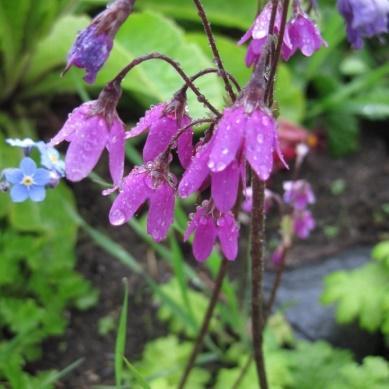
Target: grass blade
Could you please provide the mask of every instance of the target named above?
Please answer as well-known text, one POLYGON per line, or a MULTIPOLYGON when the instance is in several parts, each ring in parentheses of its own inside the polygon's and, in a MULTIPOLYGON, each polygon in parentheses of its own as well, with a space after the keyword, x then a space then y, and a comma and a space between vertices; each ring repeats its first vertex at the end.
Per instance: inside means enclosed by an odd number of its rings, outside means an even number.
POLYGON ((125 357, 124 360, 126 364, 126 365, 135 381, 143 388, 141 389, 151 389, 150 385, 149 385, 143 377, 135 368, 125 357))

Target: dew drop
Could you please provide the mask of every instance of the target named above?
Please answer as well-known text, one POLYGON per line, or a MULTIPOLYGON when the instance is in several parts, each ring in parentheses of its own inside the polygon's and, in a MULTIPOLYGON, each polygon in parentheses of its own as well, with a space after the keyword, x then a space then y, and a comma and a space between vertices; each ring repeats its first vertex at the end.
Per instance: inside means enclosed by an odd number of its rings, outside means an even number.
POLYGON ((110 216, 110 221, 112 225, 122 225, 126 220, 124 213, 121 210, 117 209, 113 211, 110 216))

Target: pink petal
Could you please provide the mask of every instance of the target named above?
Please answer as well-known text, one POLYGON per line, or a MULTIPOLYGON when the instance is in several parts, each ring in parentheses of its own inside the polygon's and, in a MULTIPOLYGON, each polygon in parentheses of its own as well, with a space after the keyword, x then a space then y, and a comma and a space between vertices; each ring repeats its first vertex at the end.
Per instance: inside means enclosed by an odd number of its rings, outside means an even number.
POLYGON ((129 132, 126 135, 127 139, 132 138, 139 135, 149 129, 152 124, 154 123, 161 117, 162 113, 166 106, 166 104, 162 103, 151 107, 139 121, 135 127, 129 132))
POLYGON ((125 153, 125 129, 123 123, 118 117, 113 123, 111 128, 107 145, 107 149, 109 154, 109 167, 111 176, 114 184, 117 185, 119 184, 123 176, 124 163, 125 153))
POLYGON ((228 260, 232 260, 236 259, 238 252, 238 246, 239 228, 232 214, 224 214, 216 221, 217 227, 217 232, 221 247, 223 253, 228 260))
POLYGON ((192 159, 191 163, 188 168, 185 172, 181 181, 178 188, 178 193, 180 197, 187 197, 191 194, 199 189, 209 174, 209 170, 207 164, 212 144, 213 143, 209 142, 208 143, 200 147, 192 159))
MULTIPOLYGON (((186 168, 189 166, 193 153, 193 129, 190 127, 182 133, 179 137, 177 141, 177 151, 180 162, 183 167, 186 168)), ((186 126, 190 124, 190 117, 184 116, 181 124, 181 128, 186 126)))
POLYGON ((176 133, 178 128, 176 120, 174 118, 167 116, 163 116, 151 125, 149 132, 143 151, 143 157, 144 161, 152 161, 163 152, 166 150, 172 138, 176 133))
POLYGON ((51 139, 50 144, 54 146, 60 143, 65 140, 70 140, 69 137, 74 133, 81 130, 89 125, 88 122, 95 116, 89 116, 94 105, 95 105, 96 101, 91 101, 81 105, 73 110, 68 116, 68 118, 59 132, 51 139))
POLYGON ((245 154, 248 161, 260 179, 266 181, 269 177, 271 173, 273 165, 274 138, 275 136, 275 122, 272 116, 260 110, 255 110, 247 120, 245 132, 246 137, 245 140, 245 154))
POLYGON ((196 210, 196 213, 193 214, 193 213, 189 215, 190 219, 187 229, 184 234, 183 238, 184 242, 188 240, 191 234, 195 231, 199 224, 199 222, 204 215, 205 217, 206 212, 204 208, 199 206, 198 206, 196 210))
POLYGON ((241 145, 243 137, 243 131, 246 119, 243 107, 239 107, 235 108, 226 108, 217 126, 212 149, 209 160, 208 166, 212 172, 219 172, 225 169, 232 161, 235 157, 237 152, 241 145))
POLYGON ((252 37, 253 27, 252 25, 241 38, 238 42, 238 45, 242 45, 243 44, 247 41, 252 37))
POLYGON ((203 216, 200 220, 198 226, 196 230, 194 239, 193 244, 193 253, 197 261, 203 261, 207 259, 211 253, 213 247, 215 243, 217 233, 216 226, 212 217, 210 216, 203 216))
POLYGON ((87 119, 84 123, 82 127, 76 129, 76 130, 72 135, 72 139, 68 148, 65 159, 65 168, 67 178, 71 181, 79 181, 86 177, 90 173, 97 163, 108 140, 108 130, 106 121, 101 117, 96 115, 87 119))
POLYGON ((221 172, 211 174, 212 184, 211 183, 212 197, 215 202, 216 207, 222 212, 226 212, 230 210, 234 205, 236 201, 239 183, 239 178, 240 174, 239 165, 237 161, 233 161, 229 166, 221 172))
POLYGON ((174 206, 175 201, 174 190, 168 183, 164 182, 151 194, 149 201, 150 206, 149 210, 147 228, 148 233, 158 242, 166 238, 169 228, 173 222, 174 206))
POLYGON ((150 189, 146 186, 145 179, 147 174, 139 168, 134 168, 124 180, 122 192, 118 195, 113 204, 109 213, 109 220, 112 225, 121 225, 133 217, 133 216, 138 209, 146 200, 151 193, 150 189))
MULTIPOLYGON (((272 7, 273 7, 272 2, 273 1, 269 1, 265 6, 259 15, 256 19, 253 27, 252 36, 255 39, 260 39, 268 36, 270 19, 271 19, 272 7)), ((278 4, 276 13, 275 26, 275 30, 278 31, 280 27, 281 21, 281 14, 282 10, 280 5, 278 4)))

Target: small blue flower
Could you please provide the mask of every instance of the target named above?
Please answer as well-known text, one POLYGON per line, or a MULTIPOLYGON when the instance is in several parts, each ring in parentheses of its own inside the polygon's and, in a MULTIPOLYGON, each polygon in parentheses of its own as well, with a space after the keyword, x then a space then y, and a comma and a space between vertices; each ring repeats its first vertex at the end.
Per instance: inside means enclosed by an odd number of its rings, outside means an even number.
POLYGON ((57 173, 60 177, 64 177, 65 173, 65 165, 64 161, 60 159, 60 155, 58 151, 53 147, 43 142, 37 142, 37 147, 40 152, 41 156, 41 164, 48 169, 53 171, 57 173))
POLYGON ((37 168, 35 163, 30 157, 24 157, 21 162, 19 168, 15 168, 5 169, 4 172, 5 177, 8 183, 12 185, 10 195, 13 202, 23 202, 29 198, 36 203, 44 200, 46 195, 45 187, 50 181, 50 173, 48 170, 41 168, 37 168))
POLYGON ((36 144, 32 139, 28 138, 23 139, 13 138, 8 138, 5 142, 14 147, 27 148, 31 148, 35 146, 36 146, 36 144))

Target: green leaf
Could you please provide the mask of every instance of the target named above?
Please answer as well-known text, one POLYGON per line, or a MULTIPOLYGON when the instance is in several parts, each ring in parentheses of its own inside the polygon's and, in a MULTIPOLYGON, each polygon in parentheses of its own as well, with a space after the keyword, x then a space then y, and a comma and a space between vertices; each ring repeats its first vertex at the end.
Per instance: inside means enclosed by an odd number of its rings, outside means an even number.
POLYGON ((373 249, 372 254, 372 258, 379 262, 383 263, 388 269, 389 271, 389 241, 385 241, 378 243, 373 249))
POLYGON ((140 385, 142 389, 149 389, 151 388, 140 373, 138 371, 125 357, 124 360, 131 376, 134 380, 134 381, 140 385))

